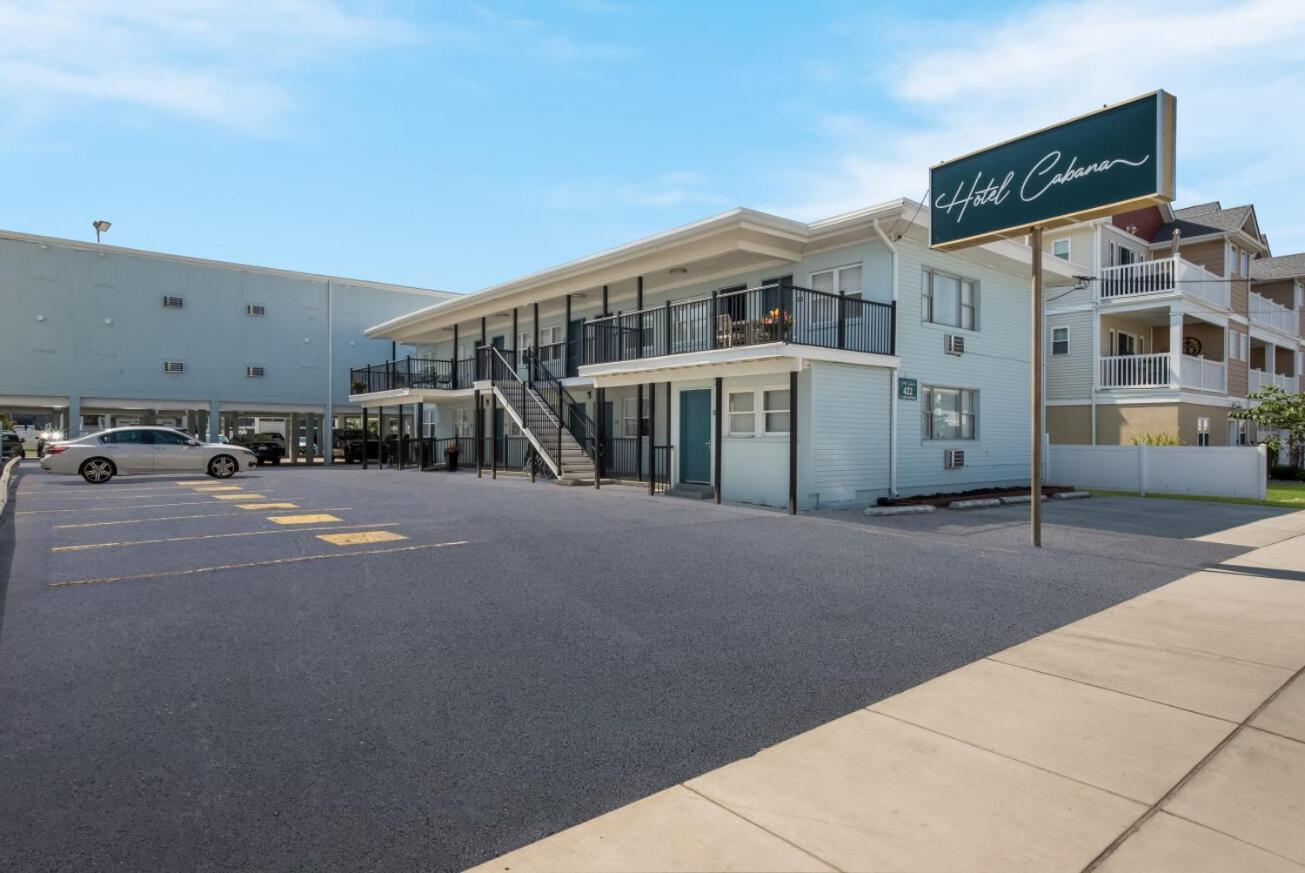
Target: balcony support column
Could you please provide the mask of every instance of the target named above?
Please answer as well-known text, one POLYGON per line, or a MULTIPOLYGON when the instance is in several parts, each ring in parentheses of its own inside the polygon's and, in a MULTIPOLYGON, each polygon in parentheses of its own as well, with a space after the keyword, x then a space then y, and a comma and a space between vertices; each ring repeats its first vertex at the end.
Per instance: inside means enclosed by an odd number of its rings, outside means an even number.
POLYGON ((368 407, 364 405, 362 411, 362 459, 361 463, 364 470, 368 468, 368 451, 369 433, 368 429, 369 419, 368 407))
POLYGON ((788 470, 788 514, 797 514, 798 438, 798 371, 794 370, 789 373, 789 388, 790 392, 789 405, 790 420, 788 470))
POLYGON ((562 374, 564 378, 572 375, 572 356, 571 352, 572 344, 571 330, 572 314, 572 298, 569 292, 565 297, 565 303, 563 353, 563 363, 562 374))
MULTIPOLYGON (((536 301, 533 305, 532 318, 533 343, 532 344, 534 358, 535 362, 539 362, 539 342, 540 334, 539 311, 539 305, 536 301)), ((535 377, 534 365, 528 368, 527 378, 528 382, 533 388, 535 377)))
POLYGON ((649 473, 648 482, 650 495, 655 494, 656 472, 656 390, 655 383, 649 383, 648 388, 649 410, 649 473))
POLYGON ((397 458, 397 462, 392 460, 392 466, 396 467, 400 470, 404 469, 405 464, 404 449, 404 444, 406 432, 406 405, 401 403, 398 406, 398 428, 396 444, 397 458))
POLYGON ((1169 380, 1171 389, 1181 387, 1180 371, 1182 355, 1183 335, 1183 314, 1180 308, 1172 305, 1169 310, 1169 380))
POLYGON ((455 323, 452 328, 453 332, 453 349, 451 357, 451 384, 452 390, 459 390, 458 374, 459 336, 458 325, 455 323))
POLYGON ((481 394, 479 390, 473 390, 474 406, 473 426, 475 445, 475 457, 477 477, 481 479, 483 472, 483 424, 481 394))
POLYGON ((715 503, 720 505, 722 490, 722 437, 723 377, 715 377, 715 404, 713 448, 714 452, 713 477, 713 494, 715 503))

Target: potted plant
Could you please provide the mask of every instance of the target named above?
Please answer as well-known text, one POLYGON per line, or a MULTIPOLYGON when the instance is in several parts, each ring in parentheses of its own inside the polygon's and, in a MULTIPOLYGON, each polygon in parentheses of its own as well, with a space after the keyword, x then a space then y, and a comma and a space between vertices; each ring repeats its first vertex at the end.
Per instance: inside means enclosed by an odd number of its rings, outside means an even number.
POLYGON ((766 313, 761 320, 765 336, 772 341, 783 340, 787 339, 793 323, 793 318, 791 314, 777 307, 766 313))
POLYGON ((354 377, 351 382, 351 393, 356 394, 360 394, 367 393, 367 384, 366 380, 360 377, 354 377))
POLYGON ((456 472, 458 467, 459 446, 456 441, 448 445, 445 450, 446 468, 448 472, 456 472))

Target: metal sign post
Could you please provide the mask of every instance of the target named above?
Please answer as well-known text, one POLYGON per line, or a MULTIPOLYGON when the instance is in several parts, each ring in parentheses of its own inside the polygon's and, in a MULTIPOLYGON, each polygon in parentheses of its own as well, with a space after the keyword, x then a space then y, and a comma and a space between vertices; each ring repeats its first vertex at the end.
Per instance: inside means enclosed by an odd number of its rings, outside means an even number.
POLYGON ((1040 225, 1031 229, 1032 265, 1031 340, 1031 491, 1030 512, 1031 542, 1034 547, 1041 547, 1042 457, 1043 442, 1042 427, 1043 316, 1042 312, 1043 284, 1042 264, 1043 231, 1040 225))

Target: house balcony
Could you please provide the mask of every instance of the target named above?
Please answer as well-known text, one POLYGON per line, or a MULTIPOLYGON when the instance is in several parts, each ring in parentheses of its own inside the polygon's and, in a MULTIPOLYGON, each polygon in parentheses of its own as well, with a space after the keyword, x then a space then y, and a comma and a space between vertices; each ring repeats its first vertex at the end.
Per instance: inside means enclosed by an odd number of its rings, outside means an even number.
POLYGON ((1100 387, 1105 389, 1126 388, 1146 388, 1189 389, 1225 393, 1227 389, 1227 363, 1188 355, 1180 355, 1176 374, 1173 365, 1173 356, 1167 353, 1105 356, 1100 358, 1100 387))
POLYGON ((1252 322, 1294 335, 1298 332, 1299 320, 1295 310, 1252 291, 1249 295, 1249 315, 1252 322))
POLYGON ((593 365, 778 343, 788 343, 880 355, 895 354, 895 306, 783 284, 766 286, 666 304, 589 321, 584 325, 583 364, 593 365))
POLYGON ((350 396, 381 394, 388 392, 445 390, 450 391, 471 388, 485 362, 474 358, 458 360, 409 357, 351 369, 350 374, 350 396))
POLYGON ((1104 302, 1129 301, 1157 295, 1178 293, 1191 296, 1217 308, 1225 309, 1229 308, 1229 288, 1227 282, 1202 267, 1186 261, 1179 256, 1104 268, 1097 284, 1097 300, 1104 302))
POLYGON ((1289 393, 1296 393, 1295 384, 1297 380, 1296 376, 1271 373, 1256 369, 1249 369, 1248 393, 1254 393, 1270 386, 1275 386, 1289 393))

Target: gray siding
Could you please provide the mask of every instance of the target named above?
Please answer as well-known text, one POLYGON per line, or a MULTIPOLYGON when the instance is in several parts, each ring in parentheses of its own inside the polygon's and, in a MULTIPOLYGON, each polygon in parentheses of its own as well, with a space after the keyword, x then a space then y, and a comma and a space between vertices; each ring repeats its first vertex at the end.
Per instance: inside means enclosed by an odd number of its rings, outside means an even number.
POLYGON ((889 492, 889 423, 891 375, 887 369, 850 365, 815 362, 811 368, 813 410, 809 433, 812 446, 812 487, 821 503, 858 500, 867 501, 889 492))
POLYGON ((1047 400, 1089 399, 1093 384, 1093 359, 1092 327, 1094 315, 1092 311, 1048 315, 1046 326, 1047 400), (1051 354, 1052 327, 1069 327, 1070 355, 1058 356, 1051 354))

